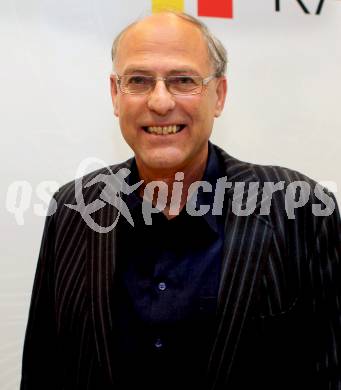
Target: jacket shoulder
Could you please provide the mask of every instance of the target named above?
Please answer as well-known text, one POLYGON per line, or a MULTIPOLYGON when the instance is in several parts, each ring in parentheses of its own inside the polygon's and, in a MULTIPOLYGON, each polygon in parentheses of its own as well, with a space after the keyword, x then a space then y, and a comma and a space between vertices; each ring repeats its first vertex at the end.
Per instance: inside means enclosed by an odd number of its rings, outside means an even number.
POLYGON ((61 186, 53 195, 50 204, 48 215, 55 215, 58 219, 59 214, 73 212, 65 205, 73 204, 77 204, 80 199, 84 200, 84 204, 88 204, 97 198, 101 190, 105 185, 102 179, 116 173, 122 168, 126 168, 130 169, 132 164, 133 158, 131 158, 121 163, 97 169, 86 174, 80 177, 70 181, 61 186))
POLYGON ((258 193, 260 201, 258 206, 263 206, 268 199, 270 206, 270 218, 274 224, 276 219, 296 220, 306 224, 310 224, 316 228, 321 223, 323 218, 315 218, 318 217, 329 217, 337 220, 338 216, 338 207, 334 194, 314 180, 303 173, 285 167, 270 165, 255 164, 239 160, 226 153, 223 149, 216 147, 217 152, 221 159, 228 179, 235 187, 237 182, 245 183, 244 192, 247 192, 251 183, 257 183, 258 193))
POLYGON ((102 177, 102 175, 110 175, 117 172, 123 168, 130 168, 132 163, 132 158, 124 162, 101 168, 90 172, 86 174, 79 178, 74 179, 66 183, 59 188, 54 195, 54 196, 58 202, 67 202, 71 201, 75 199, 75 192, 80 183, 83 193, 84 199, 86 199, 90 194, 93 190, 93 187, 98 187, 99 181, 98 181, 96 186, 87 187, 87 184, 93 181, 97 177, 102 177))
POLYGON ((275 165, 265 165, 257 164, 240 160, 230 155, 225 150, 215 145, 216 150, 222 161, 227 171, 235 170, 236 171, 248 173, 249 179, 256 180, 261 183, 268 182, 283 182, 287 184, 298 181, 304 181, 313 186, 317 184, 315 180, 300 172, 289 168, 275 165))

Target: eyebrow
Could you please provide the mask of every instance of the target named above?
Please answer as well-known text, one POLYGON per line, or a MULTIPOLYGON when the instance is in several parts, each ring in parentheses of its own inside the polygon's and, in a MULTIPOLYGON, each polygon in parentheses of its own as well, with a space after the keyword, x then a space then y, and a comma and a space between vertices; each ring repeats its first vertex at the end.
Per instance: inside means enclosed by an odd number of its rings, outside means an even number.
MULTIPOLYGON (((129 67, 122 73, 123 75, 128 74, 151 74, 155 73, 152 70, 144 68, 133 66, 135 67, 129 67)), ((177 69, 173 69, 167 72, 167 75, 181 74, 185 74, 198 75, 199 73, 193 69, 189 67, 185 67, 177 69)))

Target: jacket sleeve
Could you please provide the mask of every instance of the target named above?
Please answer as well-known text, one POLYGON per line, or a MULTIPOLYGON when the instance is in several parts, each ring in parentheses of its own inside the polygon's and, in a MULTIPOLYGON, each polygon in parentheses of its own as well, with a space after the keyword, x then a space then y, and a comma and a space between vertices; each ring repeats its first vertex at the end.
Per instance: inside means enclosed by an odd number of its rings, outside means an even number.
POLYGON ((316 342, 319 347, 316 357, 316 369, 318 381, 321 385, 321 389, 337 390, 341 390, 341 287, 341 225, 340 216, 334 196, 333 198, 336 206, 334 211, 330 216, 318 217, 323 219, 319 229, 316 234, 316 239, 310 268, 314 299, 313 304, 317 327, 316 342))
MULTIPOLYGON (((57 333, 55 317, 54 292, 54 274, 53 269, 54 265, 55 215, 51 215, 46 217, 34 283, 25 338, 22 365, 21 390, 52 390, 57 388, 57 375, 58 369, 57 364, 58 360, 57 339, 57 333)), ((51 200, 50 207, 55 204, 55 200, 51 200)))

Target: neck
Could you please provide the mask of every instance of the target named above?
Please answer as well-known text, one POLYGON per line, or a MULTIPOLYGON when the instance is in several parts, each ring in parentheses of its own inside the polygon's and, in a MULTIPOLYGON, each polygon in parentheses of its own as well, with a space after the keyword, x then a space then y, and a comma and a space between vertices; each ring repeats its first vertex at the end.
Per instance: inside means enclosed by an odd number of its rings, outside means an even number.
POLYGON ((155 206, 157 202, 157 190, 152 194, 145 194, 145 189, 148 184, 153 181, 160 181, 166 184, 168 188, 168 193, 166 206, 162 212, 163 212, 168 219, 173 218, 178 215, 187 202, 188 190, 191 184, 202 179, 205 169, 208 157, 208 147, 205 153, 198 159, 186 165, 173 168, 156 170, 154 169, 148 169, 148 167, 143 167, 136 161, 140 179, 144 180, 143 184, 140 188, 140 197, 147 196, 155 206), (177 196, 179 200, 179 206, 176 213, 171 207, 171 200, 174 206, 174 201, 177 196), (183 178, 176 178, 176 173, 180 172, 184 173, 183 178), (174 184, 179 183, 176 185, 180 186, 181 181, 181 191, 176 191, 174 185, 174 184))

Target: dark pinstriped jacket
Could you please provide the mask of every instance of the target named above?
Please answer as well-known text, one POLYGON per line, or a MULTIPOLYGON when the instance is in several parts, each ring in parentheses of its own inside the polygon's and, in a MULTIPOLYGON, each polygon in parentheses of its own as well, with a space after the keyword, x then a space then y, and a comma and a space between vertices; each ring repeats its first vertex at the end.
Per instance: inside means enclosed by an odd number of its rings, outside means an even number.
MULTIPOLYGON (((256 211, 248 216, 237 216, 231 211, 233 188, 226 191, 225 200, 228 206, 225 228, 226 233, 218 303, 216 335, 207 369, 207 390, 263 389, 316 389, 341 390, 341 331, 340 288, 341 228, 337 207, 331 216, 317 217, 312 214, 312 204, 321 204, 312 191, 306 204, 296 210, 296 219, 289 219, 285 210, 285 191, 278 191, 273 194, 270 215, 261 215, 256 211)), ((63 204, 75 204, 75 186, 72 182, 63 186, 54 196, 58 206, 56 212, 46 219, 32 297, 24 349, 21 390, 100 390, 115 389, 115 356, 113 337, 112 293, 115 269, 115 228, 110 233, 100 234, 89 228, 78 213, 63 204)), ((250 182, 274 182, 285 181, 286 185, 297 180, 307 181, 313 190, 315 182, 297 172, 277 167, 255 165, 239 161, 217 148, 218 154, 226 168, 227 182, 246 182, 245 192, 250 182)), ((109 204, 91 214, 98 224, 108 227, 115 219, 118 210, 109 204)), ((86 205, 98 198, 105 183, 98 183, 82 190, 86 205)), ((86 175, 83 179, 83 186, 99 173, 108 174, 106 168, 86 175)), ((122 164, 111 167, 114 172, 131 164, 130 160, 122 164)))

